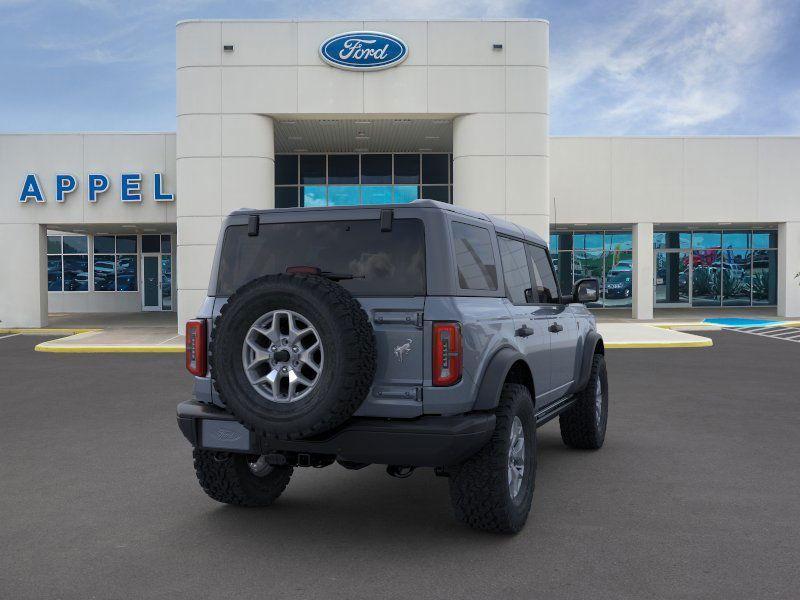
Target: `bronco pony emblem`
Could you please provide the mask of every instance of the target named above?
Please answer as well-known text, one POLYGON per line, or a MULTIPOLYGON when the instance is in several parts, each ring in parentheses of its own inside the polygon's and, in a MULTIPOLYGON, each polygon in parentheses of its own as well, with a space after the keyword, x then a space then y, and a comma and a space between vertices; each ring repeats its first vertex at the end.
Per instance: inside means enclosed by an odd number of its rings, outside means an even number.
POLYGON ((394 349, 394 353, 397 358, 398 362, 402 363, 405 357, 410 353, 412 345, 412 339, 409 338, 404 344, 396 346, 394 349))

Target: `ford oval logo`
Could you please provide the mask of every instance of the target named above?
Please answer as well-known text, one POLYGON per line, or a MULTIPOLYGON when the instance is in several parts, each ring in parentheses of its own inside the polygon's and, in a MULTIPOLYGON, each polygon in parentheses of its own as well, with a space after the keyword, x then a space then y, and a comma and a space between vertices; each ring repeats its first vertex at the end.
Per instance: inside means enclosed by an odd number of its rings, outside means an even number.
POLYGON ((407 57, 408 47, 402 40, 390 34, 369 31, 346 32, 332 37, 323 42, 320 47, 320 54, 323 60, 334 67, 353 70, 378 70, 395 66, 403 61, 407 57))

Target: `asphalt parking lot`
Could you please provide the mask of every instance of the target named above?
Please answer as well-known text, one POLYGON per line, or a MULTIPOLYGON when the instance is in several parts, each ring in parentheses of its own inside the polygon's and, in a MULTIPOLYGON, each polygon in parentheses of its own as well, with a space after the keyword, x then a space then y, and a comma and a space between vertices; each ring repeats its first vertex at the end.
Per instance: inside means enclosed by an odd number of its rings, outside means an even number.
POLYGON ((179 355, 61 355, 32 352, 41 338, 22 336, 0 339, 0 448, 0 598, 371 598, 726 598, 796 598, 800 584, 800 344, 731 332, 712 333, 713 349, 609 350, 611 413, 605 449, 591 454, 562 446, 556 422, 540 430, 537 484, 533 516, 521 535, 506 537, 471 531, 451 519, 446 480, 420 470, 407 480, 390 479, 377 465, 354 473, 338 467, 298 470, 279 503, 268 509, 241 509, 218 505, 204 495, 194 479, 190 448, 175 427, 174 406, 189 395, 190 381, 179 355))

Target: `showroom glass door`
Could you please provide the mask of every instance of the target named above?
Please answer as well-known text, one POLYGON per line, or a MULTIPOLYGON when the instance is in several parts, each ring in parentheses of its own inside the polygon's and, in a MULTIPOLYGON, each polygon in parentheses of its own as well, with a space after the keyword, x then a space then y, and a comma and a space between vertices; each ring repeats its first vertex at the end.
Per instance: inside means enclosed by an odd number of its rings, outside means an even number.
POLYGON ((159 253, 152 255, 142 255, 142 262, 143 283, 142 290, 142 309, 145 311, 158 311, 162 310, 161 257, 159 253))

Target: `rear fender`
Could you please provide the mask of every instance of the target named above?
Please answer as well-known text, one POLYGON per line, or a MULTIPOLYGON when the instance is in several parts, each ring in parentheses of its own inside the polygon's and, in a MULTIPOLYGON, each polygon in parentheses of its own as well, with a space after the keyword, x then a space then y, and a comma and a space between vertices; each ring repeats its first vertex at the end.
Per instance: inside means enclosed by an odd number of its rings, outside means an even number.
POLYGON ((523 363, 527 375, 523 374, 524 383, 528 386, 531 392, 531 397, 534 398, 533 381, 523 355, 515 349, 508 347, 501 349, 493 356, 483 374, 473 410, 492 410, 497 407, 502 389, 513 366, 519 362, 523 363))

